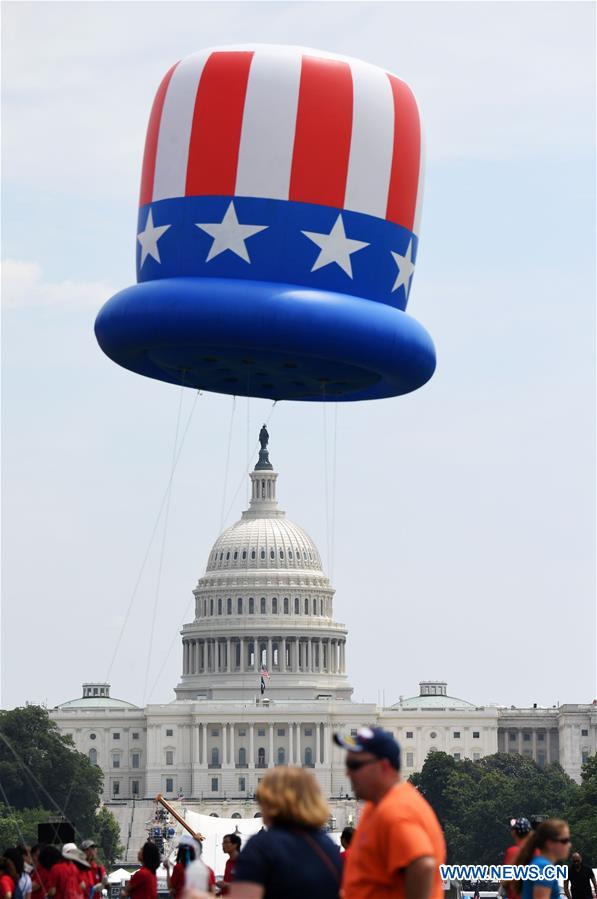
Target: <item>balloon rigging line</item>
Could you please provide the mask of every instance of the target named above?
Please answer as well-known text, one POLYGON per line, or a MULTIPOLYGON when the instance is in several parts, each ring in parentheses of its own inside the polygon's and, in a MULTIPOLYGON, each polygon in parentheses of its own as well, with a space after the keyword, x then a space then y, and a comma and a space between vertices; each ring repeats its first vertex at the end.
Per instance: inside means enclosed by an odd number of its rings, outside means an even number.
POLYGON ((338 403, 334 403, 333 434, 332 461, 332 487, 331 510, 331 550, 330 573, 330 578, 333 582, 335 551, 335 533, 336 511, 336 493, 337 471, 337 435, 338 413, 338 403))
MULTIPOLYGON (((105 680, 108 683, 122 640, 131 612, 134 601, 145 569, 166 501, 169 493, 171 481, 174 474, 173 470, 163 495, 137 578, 128 603, 126 614, 117 639, 105 680)), ((190 412, 188 417, 180 444, 174 468, 178 465, 188 431, 196 406, 198 398, 201 394, 197 392, 190 412)))
MULTIPOLYGON (((249 456, 250 448, 250 367, 247 370, 247 396, 246 419, 246 455, 249 456)), ((246 505, 248 508, 249 500, 249 486, 247 481, 246 483, 246 505)))
POLYGON ((163 529, 154 599, 148 651, 147 656, 142 707, 145 703, 150 668, 157 612, 161 583, 166 540, 168 529, 169 513, 172 490, 172 486, 177 454, 184 389, 181 385, 172 454, 171 469, 167 492, 163 529))
MULTIPOLYGON (((43 785, 39 781, 31 769, 20 757, 10 742, 3 733, 0 732, 0 737, 12 753, 17 762, 25 772, 39 788, 42 792, 48 798, 55 809, 64 819, 68 821, 68 817, 65 811, 55 800, 43 785)), ((76 833, 80 836, 82 835, 74 823, 72 825, 76 833)), ((34 789, 33 791, 39 800, 40 794, 34 789)), ((4 796, 6 795, 0 781, 0 787, 4 796)))
POLYGON ((331 567, 330 548, 330 523, 329 490, 328 455, 327 436, 327 416, 325 394, 325 385, 322 383, 323 431, 324 455, 324 495, 325 509, 326 531, 326 547, 327 567, 329 572, 331 567))
POLYGON ((224 521, 225 502, 228 483, 230 457, 232 440, 233 426, 236 403, 236 396, 234 396, 232 406, 229 429, 228 441, 225 466, 224 484, 223 489, 221 506, 220 529, 220 533, 223 529, 224 521))
MULTIPOLYGON (((258 446, 261 446, 258 440, 250 453, 247 453, 247 460, 242 477, 239 483, 224 519, 226 521, 234 507, 237 496, 246 480, 246 475, 251 471, 251 464, 258 446)), ((274 400, 268 417, 265 423, 267 427, 278 402, 274 400)), ((247 493, 247 506, 249 501, 247 493)))
POLYGON ((155 679, 148 695, 148 701, 150 701, 153 694, 169 659, 179 634, 180 630, 186 621, 191 605, 194 603, 195 599, 194 597, 187 602, 182 618, 177 629, 174 633, 163 662, 155 679))

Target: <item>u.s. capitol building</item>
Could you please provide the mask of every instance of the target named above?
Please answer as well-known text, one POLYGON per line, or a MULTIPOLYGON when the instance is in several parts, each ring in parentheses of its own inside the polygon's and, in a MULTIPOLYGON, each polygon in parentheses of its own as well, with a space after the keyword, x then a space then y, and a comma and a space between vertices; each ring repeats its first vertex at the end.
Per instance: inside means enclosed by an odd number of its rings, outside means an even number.
POLYGON ((259 460, 251 474, 251 501, 240 520, 221 534, 209 554, 206 570, 195 588, 195 619, 182 629, 182 671, 173 703, 140 707, 111 697, 108 683, 84 683, 82 697, 62 704, 50 712, 61 731, 71 735, 77 748, 103 769, 105 800, 184 796, 187 806, 227 817, 251 817, 258 811, 253 796, 263 770, 273 765, 294 764, 311 768, 329 802, 339 828, 352 818, 354 803, 343 765, 344 753, 332 744, 333 730, 354 731, 364 724, 376 723, 393 732, 401 743, 405 776, 421 768, 429 750, 436 749, 474 760, 499 751, 520 752, 543 764, 558 760, 571 776, 579 779, 582 761, 597 750, 597 705, 573 705, 550 709, 508 709, 481 706, 448 696, 445 682, 424 681, 418 695, 385 708, 352 701, 346 666, 347 628, 334 617, 334 590, 322 567, 319 551, 303 529, 290 521, 277 503, 277 475, 269 459, 266 432, 262 431, 259 460))

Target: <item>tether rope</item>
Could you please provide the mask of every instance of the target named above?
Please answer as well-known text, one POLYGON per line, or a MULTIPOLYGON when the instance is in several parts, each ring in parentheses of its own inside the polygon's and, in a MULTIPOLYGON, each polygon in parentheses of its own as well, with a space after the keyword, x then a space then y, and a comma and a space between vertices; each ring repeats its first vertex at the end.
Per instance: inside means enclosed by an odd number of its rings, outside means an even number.
POLYGON ((184 391, 184 386, 181 386, 173 446, 170 476, 168 484, 164 518, 164 524, 160 552, 151 624, 149 644, 147 654, 142 706, 145 706, 151 659, 160 591, 166 540, 168 529, 169 513, 172 491, 172 486, 176 462, 181 415, 184 391))
MULTIPOLYGON (((39 781, 31 769, 20 757, 6 736, 0 732, 0 737, 12 753, 17 762, 33 782, 50 801, 55 810, 67 821, 68 817, 64 809, 58 804, 47 790, 39 781)), ((8 802, 3 788, 0 781, 0 788, 5 798, 6 804, 10 809, 10 805, 8 802)), ((38 800, 41 798, 41 794, 35 788, 34 791, 38 800)), ((73 823, 73 828, 80 838, 82 835, 73 823)))
POLYGON ((124 620, 114 649, 105 680, 109 682, 110 677, 122 640, 145 568, 170 490, 172 480, 183 449, 188 431, 196 406, 200 391, 196 395, 183 432, 175 462, 170 478, 163 495, 147 546, 135 584, 129 600, 124 620))
POLYGON ((331 510, 331 550, 330 573, 330 579, 333 583, 335 556, 335 533, 336 511, 336 494, 337 472, 337 435, 338 413, 338 403, 334 403, 334 410, 332 464, 332 487, 331 510))
POLYGON ((234 395, 230 419, 229 431, 225 467, 224 484, 222 494, 220 526, 220 532, 223 530, 224 518, 225 503, 228 481, 230 456, 231 450, 233 427, 234 417, 236 405, 236 397, 234 395))

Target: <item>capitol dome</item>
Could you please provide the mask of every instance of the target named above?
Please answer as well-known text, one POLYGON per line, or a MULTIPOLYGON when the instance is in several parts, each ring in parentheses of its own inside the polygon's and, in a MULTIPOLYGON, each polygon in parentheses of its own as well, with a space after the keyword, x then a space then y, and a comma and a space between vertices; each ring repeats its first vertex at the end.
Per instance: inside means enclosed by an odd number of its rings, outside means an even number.
POLYGON ((346 628, 333 620, 333 588, 323 569, 321 557, 313 541, 303 529, 287 519, 276 498, 277 476, 270 461, 267 447, 269 436, 264 425, 260 434, 261 449, 255 469, 250 473, 251 501, 241 518, 218 537, 209 553, 205 572, 195 587, 195 620, 183 627, 183 676, 176 690, 177 699, 239 699, 252 697, 260 687, 261 671, 266 672, 268 697, 289 699, 350 698, 351 692, 345 677, 346 628))
POLYGON ((222 533, 215 543, 209 555, 206 573, 250 568, 274 570, 281 569, 297 569, 301 571, 316 571, 322 573, 322 563, 316 546, 304 530, 284 517, 244 517, 222 533))

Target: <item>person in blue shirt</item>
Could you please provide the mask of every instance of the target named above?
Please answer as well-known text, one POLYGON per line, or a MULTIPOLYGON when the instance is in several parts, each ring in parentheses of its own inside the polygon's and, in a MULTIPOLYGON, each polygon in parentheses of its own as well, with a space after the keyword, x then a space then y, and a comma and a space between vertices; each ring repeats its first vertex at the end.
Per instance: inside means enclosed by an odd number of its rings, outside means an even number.
MULTIPOLYGON (((529 836, 522 847, 515 861, 517 865, 535 866, 541 871, 549 866, 565 863, 568 857, 571 843, 569 827, 566 821, 553 818, 542 821, 529 836)), ((545 872, 545 879, 523 879, 519 882, 521 899, 560 899, 560 888, 557 878, 548 876, 549 872, 545 872)))

